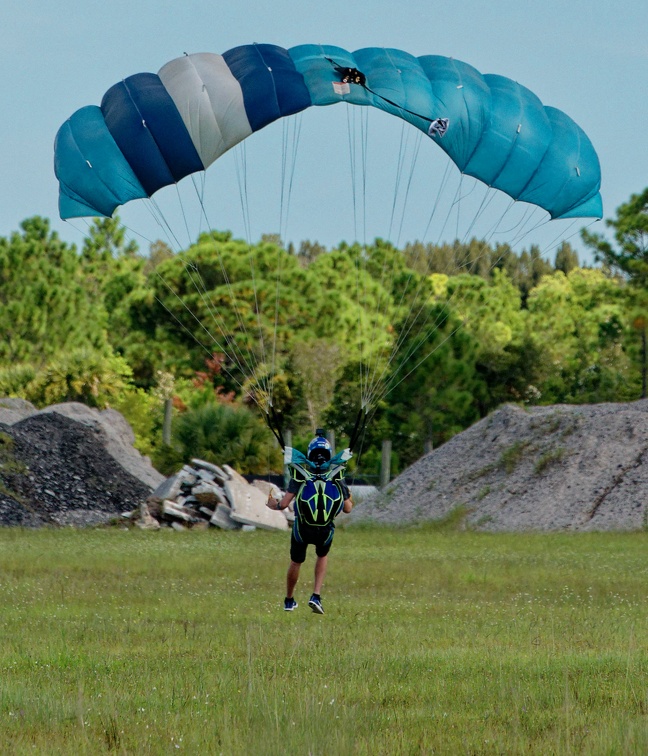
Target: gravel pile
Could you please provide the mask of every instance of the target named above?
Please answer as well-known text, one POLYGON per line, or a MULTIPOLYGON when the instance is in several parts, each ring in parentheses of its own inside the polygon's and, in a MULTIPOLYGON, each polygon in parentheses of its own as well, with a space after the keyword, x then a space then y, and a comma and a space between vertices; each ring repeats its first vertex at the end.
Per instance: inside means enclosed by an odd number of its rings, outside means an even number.
POLYGON ((386 523, 410 523, 456 517, 467 527, 488 531, 633 530, 648 527, 648 399, 631 403, 590 405, 559 405, 524 409, 514 405, 506 405, 419 460, 394 480, 387 489, 354 510, 353 520, 370 519, 386 523))
POLYGON ((88 526, 105 522, 137 507, 164 478, 132 446, 132 432, 123 417, 114 411, 100 412, 76 403, 58 405, 39 412, 26 402, 21 403, 17 400, 1 400, 0 417, 0 525, 42 526, 47 524, 88 526))

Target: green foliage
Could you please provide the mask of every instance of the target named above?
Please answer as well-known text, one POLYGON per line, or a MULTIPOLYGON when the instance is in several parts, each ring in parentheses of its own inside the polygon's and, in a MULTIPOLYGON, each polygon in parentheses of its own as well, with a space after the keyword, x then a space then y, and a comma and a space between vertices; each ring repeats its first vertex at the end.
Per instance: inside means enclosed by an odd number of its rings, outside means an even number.
POLYGON ((40 365, 58 353, 77 348, 101 349, 106 347, 105 314, 102 302, 93 297, 86 287, 86 281, 76 250, 61 241, 44 218, 34 217, 21 223, 21 232, 13 233, 9 239, 0 238, 0 354, 0 361, 4 365, 29 362, 40 365))
POLYGON ((125 418, 131 427, 135 436, 134 446, 143 454, 152 456, 161 443, 161 431, 163 420, 163 402, 153 393, 148 393, 140 388, 131 388, 119 392, 111 399, 110 406, 121 413, 125 418))
POLYGON ((0 367, 0 396, 4 396, 25 398, 25 394, 27 387, 36 376, 37 370, 32 364, 11 364, 5 367, 0 367))
POLYGON ((269 401, 298 439, 322 423, 336 431, 339 446, 352 431, 362 401, 370 398, 372 417, 362 442, 366 471, 377 475, 382 438, 392 438, 394 472, 420 457, 426 442, 436 447, 505 401, 536 404, 620 401, 641 397, 648 380, 646 270, 646 192, 632 197, 607 224, 614 228, 617 247, 599 237, 584 235, 605 268, 580 269, 576 251, 563 242, 552 265, 533 246, 518 253, 506 244, 491 245, 479 239, 440 245, 413 243, 400 250, 380 238, 367 245, 342 243, 329 251, 316 242, 304 242, 297 253, 276 234, 265 234, 255 246, 233 237, 229 231, 205 231, 186 251, 176 254, 163 242, 153 242, 147 256, 142 255, 117 218, 95 220, 80 251, 61 242, 42 217, 25 220, 19 231, 0 243, 0 393, 31 398, 39 404, 72 398, 99 406, 121 406, 135 426, 139 449, 180 459, 180 450, 159 449, 159 408, 152 397, 160 370, 174 375, 184 402, 191 402, 194 381, 204 381, 205 355, 226 354, 219 373, 208 377, 213 391, 241 403, 269 401))
POLYGON ((546 471, 547 468, 563 460, 565 456, 565 449, 562 447, 558 447, 547 451, 541 455, 534 466, 534 470, 536 474, 540 474, 546 471))
POLYGON ((594 250, 595 259, 605 265, 613 272, 620 273, 628 278, 631 283, 644 288, 648 283, 648 187, 640 194, 633 194, 628 202, 624 203, 617 208, 617 218, 606 220, 606 225, 614 230, 614 237, 617 244, 616 248, 602 234, 594 234, 586 230, 582 232, 583 241, 594 250))
POLYGON ((62 354, 47 364, 25 388, 25 398, 41 407, 68 401, 78 401, 93 407, 104 408, 117 398, 127 389, 131 376, 131 370, 127 363, 119 356, 85 349, 76 349, 68 353, 62 354))
MULTIPOLYGON (((213 401, 202 403, 197 402, 176 417, 173 426, 173 448, 177 454, 175 458, 187 463, 193 456, 218 464, 229 464, 243 474, 261 474, 282 470, 282 455, 270 431, 257 416, 245 408, 213 401)), ((161 463, 166 452, 162 452, 161 463)))
POLYGON ((498 461, 498 465, 508 474, 512 473, 523 458, 524 452, 528 445, 528 442, 522 441, 516 441, 509 447, 502 452, 498 461))

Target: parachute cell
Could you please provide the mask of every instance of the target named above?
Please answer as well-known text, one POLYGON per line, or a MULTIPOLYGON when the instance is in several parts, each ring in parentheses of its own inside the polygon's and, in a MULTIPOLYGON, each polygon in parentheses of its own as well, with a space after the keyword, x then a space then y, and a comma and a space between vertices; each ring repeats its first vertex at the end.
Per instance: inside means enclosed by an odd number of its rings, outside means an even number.
POLYGON ((166 64, 158 74, 137 74, 112 87, 103 98, 101 108, 84 108, 73 115, 60 130, 55 143, 55 171, 60 183, 60 213, 62 218, 111 214, 118 205, 154 192, 208 166, 231 147, 277 119, 301 112, 312 105, 328 105, 340 102, 377 107, 407 121, 426 133, 434 118, 449 118, 448 133, 429 137, 446 152, 461 171, 517 199, 540 206, 554 218, 602 216, 599 160, 586 134, 563 112, 543 105, 532 92, 506 77, 480 73, 468 64, 440 56, 415 57, 397 49, 367 48, 351 53, 335 46, 301 45, 287 50, 273 44, 239 46, 221 55, 207 53, 188 55, 166 64), (340 69, 354 70, 363 76, 362 84, 340 78, 340 69))

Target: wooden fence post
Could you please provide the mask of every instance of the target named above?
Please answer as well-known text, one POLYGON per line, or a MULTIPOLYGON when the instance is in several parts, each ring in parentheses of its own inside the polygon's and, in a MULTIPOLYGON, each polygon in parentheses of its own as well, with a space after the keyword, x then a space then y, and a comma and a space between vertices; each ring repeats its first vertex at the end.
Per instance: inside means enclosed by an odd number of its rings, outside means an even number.
POLYGON ((335 456, 336 452, 335 430, 327 430, 326 437, 331 446, 331 457, 335 456))
POLYGON ((382 443, 381 470, 380 473, 380 487, 384 488, 389 484, 391 475, 390 472, 392 442, 388 439, 384 439, 382 443))
POLYGON ((172 414, 173 403, 172 398, 166 398, 164 404, 163 437, 163 444, 167 446, 171 445, 172 414))

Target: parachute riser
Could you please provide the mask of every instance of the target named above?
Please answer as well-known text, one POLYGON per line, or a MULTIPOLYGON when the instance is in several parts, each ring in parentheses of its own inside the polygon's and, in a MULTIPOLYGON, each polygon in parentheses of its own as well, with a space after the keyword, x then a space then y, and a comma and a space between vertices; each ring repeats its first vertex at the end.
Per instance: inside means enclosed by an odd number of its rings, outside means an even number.
POLYGON ((280 422, 273 405, 270 405, 265 415, 266 422, 269 428, 277 440, 282 450, 284 450, 286 445, 283 436, 280 422))

